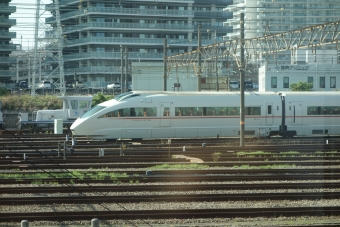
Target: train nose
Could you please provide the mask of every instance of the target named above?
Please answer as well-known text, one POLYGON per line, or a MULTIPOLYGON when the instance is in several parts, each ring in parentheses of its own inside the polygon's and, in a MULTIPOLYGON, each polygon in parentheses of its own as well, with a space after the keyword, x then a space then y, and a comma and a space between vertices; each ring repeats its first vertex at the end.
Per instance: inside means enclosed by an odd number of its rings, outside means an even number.
POLYGON ((73 135, 85 135, 87 133, 84 127, 83 120, 79 119, 78 119, 71 125, 70 129, 73 135))

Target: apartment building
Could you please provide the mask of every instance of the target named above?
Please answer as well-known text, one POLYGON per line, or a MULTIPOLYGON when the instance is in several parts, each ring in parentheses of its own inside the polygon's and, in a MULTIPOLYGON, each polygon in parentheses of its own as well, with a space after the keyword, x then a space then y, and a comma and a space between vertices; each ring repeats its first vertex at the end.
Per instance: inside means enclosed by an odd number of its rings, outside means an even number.
MULTIPOLYGON (((149 65, 153 62, 158 63, 163 62, 164 50, 164 40, 167 39, 167 56, 186 52, 197 49, 198 44, 198 25, 200 25, 202 46, 221 41, 226 34, 233 29, 223 25, 224 21, 232 17, 232 13, 223 11, 228 5, 232 4, 232 0, 172 0, 166 1, 114 0, 110 1, 86 0, 81 1, 69 0, 59 0, 62 32, 64 39, 63 53, 65 80, 76 78, 92 86, 105 83, 120 81, 122 73, 128 77, 127 81, 131 80, 132 62, 144 62, 149 65), (123 56, 121 52, 128 53, 123 56)), ((55 26, 57 18, 53 16, 46 19, 46 23, 55 26)))
MULTIPOLYGON (((250 0, 234 0, 233 4, 225 8, 225 11, 233 13, 233 19, 226 19, 225 26, 233 26, 233 32, 225 35, 225 40, 234 40, 240 38, 240 18, 241 12, 244 13, 244 34, 246 39, 248 39, 300 29, 319 24, 338 21, 339 17, 337 12, 340 10, 340 2, 335 0, 260 0, 256 1, 250 0)), ((274 54, 262 55, 262 58, 252 59, 246 67, 251 68, 251 76, 252 80, 258 79, 261 91, 276 90, 275 86, 271 86, 272 84, 271 77, 274 82, 280 70, 276 70, 272 71, 267 69, 286 67, 289 65, 307 65, 306 68, 312 68, 321 63, 320 59, 325 58, 324 53, 329 53, 328 57, 333 60, 326 63, 332 68, 340 62, 336 54, 334 54, 334 50, 338 50, 336 45, 316 46, 316 51, 312 54, 314 60, 306 60, 306 52, 311 51, 306 49, 300 49, 295 53, 288 51, 279 51, 274 54), (297 58, 298 54, 303 54, 302 58, 297 58), (255 65, 258 70, 254 70, 255 65)), ((279 76, 284 77, 285 83, 279 78, 278 80, 284 84, 284 86, 278 86, 277 89, 289 89, 289 85, 287 81, 294 83, 299 80, 304 81, 309 81, 312 76, 316 82, 320 76, 316 73, 315 75, 299 74, 299 78, 294 70, 290 70, 279 76)), ((336 90, 340 85, 334 82, 335 78, 331 75, 325 75, 325 81, 333 81, 332 84, 336 84, 336 90)), ((312 90, 325 89, 319 86, 315 86, 312 90)), ((315 70, 310 70, 309 73, 315 73, 315 70)), ((332 86, 329 90, 335 90, 332 86)), ((233 70, 237 71, 239 69, 235 68, 233 70)))
MULTIPOLYGON (((226 26, 233 26, 233 32, 226 34, 225 39, 230 40, 236 39, 240 37, 239 21, 241 12, 244 12, 245 16, 245 38, 248 39, 276 33, 280 33, 303 28, 318 24, 322 24, 330 22, 334 22, 339 20, 340 1, 334 0, 260 0, 256 1, 252 0, 234 0, 233 4, 225 8, 225 11, 233 13, 233 19, 227 19, 225 23, 226 26)), ((266 59, 259 59, 259 61, 265 61, 269 64, 299 64, 293 61, 289 52, 278 52, 276 56, 270 56, 266 59)), ((334 49, 334 46, 322 46, 318 49, 329 50, 334 49)))
POLYGON ((12 51, 16 50, 16 45, 11 42, 11 38, 12 39, 16 38, 16 32, 9 32, 9 28, 16 25, 16 19, 8 19, 11 14, 16 12, 16 6, 9 6, 10 0, 0 0, 0 82, 5 83, 9 81, 11 77, 15 75, 15 71, 9 70, 11 66, 16 64, 16 57, 9 57, 12 51))

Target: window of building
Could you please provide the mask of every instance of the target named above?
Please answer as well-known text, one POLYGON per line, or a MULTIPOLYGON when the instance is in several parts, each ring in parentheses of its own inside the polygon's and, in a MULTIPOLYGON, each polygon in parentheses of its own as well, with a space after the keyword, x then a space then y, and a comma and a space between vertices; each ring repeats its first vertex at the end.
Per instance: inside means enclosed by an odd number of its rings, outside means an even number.
POLYGON ((271 88, 277 88, 277 77, 271 77, 271 88))
POLYGON ((325 88, 325 77, 320 77, 320 82, 319 80, 320 88, 325 88))
POLYGON ((308 77, 308 78, 307 82, 311 84, 312 86, 311 88, 313 88, 313 81, 313 77, 308 77))
POLYGON ((336 88, 336 77, 330 77, 330 88, 336 88))
POLYGON ((289 88, 289 77, 283 77, 283 88, 289 88))

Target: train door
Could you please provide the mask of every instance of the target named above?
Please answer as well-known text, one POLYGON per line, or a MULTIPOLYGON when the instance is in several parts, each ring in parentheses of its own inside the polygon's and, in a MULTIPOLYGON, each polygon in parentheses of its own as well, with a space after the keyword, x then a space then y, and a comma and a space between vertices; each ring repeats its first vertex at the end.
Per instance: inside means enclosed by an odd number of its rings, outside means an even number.
POLYGON ((274 114, 273 113, 273 104, 271 103, 266 103, 266 125, 272 125, 273 123, 273 118, 274 114))
POLYGON ((290 103, 292 104, 289 107, 289 109, 291 113, 291 125, 302 125, 303 123, 303 103, 300 101, 295 101, 290 103))
POLYGON ((171 103, 160 103, 160 127, 169 127, 171 123, 170 111, 171 103))

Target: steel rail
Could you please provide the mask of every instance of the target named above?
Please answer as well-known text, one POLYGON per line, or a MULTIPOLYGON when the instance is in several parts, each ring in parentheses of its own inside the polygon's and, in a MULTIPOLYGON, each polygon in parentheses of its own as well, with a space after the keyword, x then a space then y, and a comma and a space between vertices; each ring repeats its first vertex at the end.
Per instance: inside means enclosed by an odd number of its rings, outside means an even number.
POLYGON ((168 182, 208 182, 231 181, 249 181, 282 180, 290 181, 297 180, 337 180, 340 178, 340 174, 325 174, 327 175, 319 174, 288 174, 267 175, 263 174, 251 175, 244 174, 246 175, 228 175, 230 176, 222 175, 163 175, 159 175, 143 176, 135 176, 116 178, 111 179, 109 176, 104 179, 96 179, 86 178, 82 179, 76 178, 48 178, 38 179, 34 178, 30 179, 2 179, 0 184, 30 184, 34 182, 57 182, 60 184, 81 183, 110 183, 115 182, 126 183, 137 182, 141 183, 168 182))
POLYGON ((233 201, 254 201, 277 200, 304 200, 302 199, 310 200, 331 199, 340 198, 340 192, 302 192, 298 193, 242 193, 220 194, 198 194, 166 195, 139 195, 117 196, 26 196, 4 197, 0 197, 0 204, 5 205, 22 205, 45 204, 73 204, 96 203, 128 203, 151 202, 210 202, 233 201))
POLYGON ((255 217, 277 217, 281 216, 290 217, 296 217, 305 215, 310 216, 331 216, 340 215, 340 207, 328 207, 295 207, 273 208, 241 208, 219 209, 187 209, 165 210, 131 210, 123 211, 119 210, 111 211, 81 211, 53 212, 34 212, 8 213, 4 212, 0 213, 0 222, 18 222, 22 220, 37 221, 56 221, 79 220, 87 220, 92 217, 95 217, 101 220, 124 219, 124 220, 153 219, 167 219, 210 218, 225 218, 248 217, 246 218, 255 217))
POLYGON ((108 192, 112 191, 117 192, 136 191, 148 191, 152 192, 169 191, 194 191, 217 190, 261 190, 284 189, 312 189, 335 188, 340 188, 340 182, 330 182, 308 183, 299 182, 293 183, 279 183, 274 182, 270 183, 251 183, 246 184, 242 183, 235 183, 225 184, 215 183, 206 184, 166 185, 159 184, 151 185, 134 185, 136 184, 126 185, 103 186, 97 185, 79 186, 68 184, 70 185, 60 185, 37 187, 26 187, 22 186, 18 187, 1 187, 1 194, 38 193, 72 193, 77 192, 81 193, 88 192, 93 192, 94 190, 97 192, 108 192))

